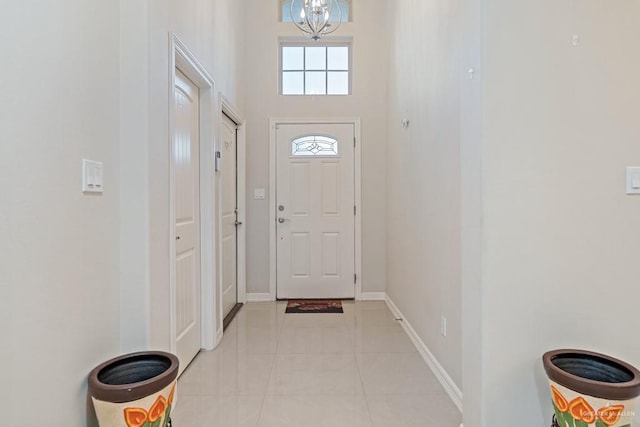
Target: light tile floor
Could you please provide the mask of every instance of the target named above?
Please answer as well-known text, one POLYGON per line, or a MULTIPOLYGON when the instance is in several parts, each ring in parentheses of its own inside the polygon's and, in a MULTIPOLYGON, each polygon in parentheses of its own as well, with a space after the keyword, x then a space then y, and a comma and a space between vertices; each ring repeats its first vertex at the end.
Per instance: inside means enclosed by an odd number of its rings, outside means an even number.
POLYGON ((243 307, 225 333, 222 341, 216 350, 199 354, 180 378, 178 386, 178 399, 172 418, 175 427, 447 427, 459 427, 461 416, 411 342, 383 302, 343 302, 344 314, 285 314, 286 302, 249 303, 243 307))

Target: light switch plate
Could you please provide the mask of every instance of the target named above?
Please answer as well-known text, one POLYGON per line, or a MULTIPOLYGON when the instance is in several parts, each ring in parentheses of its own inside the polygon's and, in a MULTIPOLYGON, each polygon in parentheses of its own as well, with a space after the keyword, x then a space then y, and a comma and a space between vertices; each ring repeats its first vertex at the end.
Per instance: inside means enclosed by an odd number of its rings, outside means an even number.
POLYGON ((82 191, 85 193, 103 193, 103 164, 104 163, 90 160, 84 159, 82 161, 82 191))
POLYGON ((265 198, 265 189, 263 188, 255 188, 254 191, 254 199, 257 200, 264 200, 265 198))
POLYGON ((640 195, 640 167, 626 167, 626 194, 631 195, 640 195))

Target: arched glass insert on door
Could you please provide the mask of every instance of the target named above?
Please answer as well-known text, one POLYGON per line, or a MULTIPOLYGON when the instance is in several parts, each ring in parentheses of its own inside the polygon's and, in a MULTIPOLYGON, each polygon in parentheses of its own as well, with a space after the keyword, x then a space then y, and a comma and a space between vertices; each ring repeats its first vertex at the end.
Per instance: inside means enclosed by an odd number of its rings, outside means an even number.
POLYGON ((338 142, 336 139, 322 135, 306 135, 292 140, 292 156, 334 156, 338 155, 338 142))

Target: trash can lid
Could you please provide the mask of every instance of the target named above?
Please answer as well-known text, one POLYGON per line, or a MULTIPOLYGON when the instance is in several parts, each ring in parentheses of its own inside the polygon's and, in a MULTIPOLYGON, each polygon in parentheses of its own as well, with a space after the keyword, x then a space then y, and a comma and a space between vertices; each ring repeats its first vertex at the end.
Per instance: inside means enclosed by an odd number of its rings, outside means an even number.
POLYGON ((147 351, 127 354, 111 359, 95 367, 90 373, 88 379, 89 392, 95 399, 108 402, 119 403, 134 401, 156 393, 168 386, 177 378, 179 363, 178 359, 174 354, 158 351, 147 351))
POLYGON ((599 398, 615 400, 629 400, 640 396, 640 371, 631 364, 604 354, 584 350, 570 349, 559 349, 547 352, 543 356, 543 365, 548 377, 553 381, 577 392, 599 398))

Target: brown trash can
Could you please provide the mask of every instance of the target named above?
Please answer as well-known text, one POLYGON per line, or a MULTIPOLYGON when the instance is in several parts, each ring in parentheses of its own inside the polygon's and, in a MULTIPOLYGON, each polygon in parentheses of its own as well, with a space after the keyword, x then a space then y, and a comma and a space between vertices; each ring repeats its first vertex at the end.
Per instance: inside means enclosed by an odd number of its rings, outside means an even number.
POLYGON ((126 354, 109 360, 92 369, 88 379, 88 390, 95 412, 100 427, 170 427, 170 412, 176 396, 177 377, 179 365, 178 359, 174 354, 158 351, 149 351, 126 354))
POLYGON ((543 365, 548 377, 555 414, 552 426, 561 427, 638 427, 636 414, 640 393, 640 371, 628 363, 606 355, 584 350, 560 349, 547 352, 543 355, 543 365))

